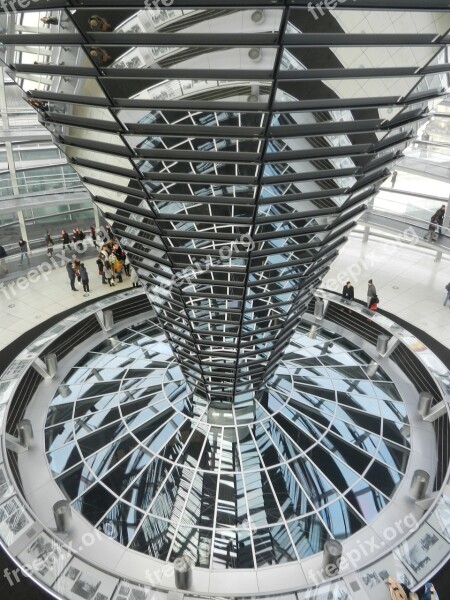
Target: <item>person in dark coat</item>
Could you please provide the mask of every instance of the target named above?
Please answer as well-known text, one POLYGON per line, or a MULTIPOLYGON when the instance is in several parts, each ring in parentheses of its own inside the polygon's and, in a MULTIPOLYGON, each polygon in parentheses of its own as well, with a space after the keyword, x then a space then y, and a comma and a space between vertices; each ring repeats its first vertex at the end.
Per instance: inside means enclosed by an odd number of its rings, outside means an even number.
POLYGON ((96 263, 98 267, 98 272, 100 276, 101 274, 102 280, 102 284, 107 284, 107 283, 104 266, 104 259, 102 254, 99 254, 98 259, 97 257, 96 263))
POLYGON ((63 251, 65 251, 66 246, 68 246, 70 250, 71 246, 71 244, 69 235, 65 229, 62 229, 61 234, 61 238, 63 246, 63 251))
POLYGON ((343 290, 342 294, 342 298, 346 299, 347 300, 353 300, 354 298, 354 289, 349 280, 344 287, 343 290))
POLYGON ((439 208, 433 216, 434 220, 434 221, 438 227, 437 228, 437 235, 440 236, 442 235, 442 228, 445 215, 446 211, 446 205, 442 205, 440 209, 439 208))
POLYGON ((71 287, 72 291, 78 291, 75 287, 75 280, 76 276, 75 271, 73 267, 72 262, 70 262, 66 265, 66 269, 68 274, 71 287))
POLYGON ((110 226, 107 224, 105 227, 107 233, 110 240, 112 240, 114 239, 114 235, 110 226))
POLYGON ((427 233, 425 234, 424 239, 428 241, 428 240, 432 242, 437 240, 438 235, 436 231, 438 227, 436 212, 431 218, 427 233))
POLYGON ((83 296, 89 296, 89 277, 86 269, 84 263, 81 263, 79 269, 80 277, 84 292, 83 296))

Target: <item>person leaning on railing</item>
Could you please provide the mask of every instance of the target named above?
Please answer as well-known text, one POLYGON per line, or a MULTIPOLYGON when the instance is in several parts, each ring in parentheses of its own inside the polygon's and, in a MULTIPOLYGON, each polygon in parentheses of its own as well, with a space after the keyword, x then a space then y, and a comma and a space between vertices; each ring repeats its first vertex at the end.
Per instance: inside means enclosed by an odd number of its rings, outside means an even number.
POLYGON ((347 300, 354 300, 354 289, 349 280, 344 287, 343 290, 342 294, 342 298, 346 299, 347 300))
POLYGON ((445 214, 446 210, 446 205, 442 205, 440 209, 439 208, 433 216, 433 217, 437 226, 437 234, 438 236, 442 236, 442 228, 445 214))

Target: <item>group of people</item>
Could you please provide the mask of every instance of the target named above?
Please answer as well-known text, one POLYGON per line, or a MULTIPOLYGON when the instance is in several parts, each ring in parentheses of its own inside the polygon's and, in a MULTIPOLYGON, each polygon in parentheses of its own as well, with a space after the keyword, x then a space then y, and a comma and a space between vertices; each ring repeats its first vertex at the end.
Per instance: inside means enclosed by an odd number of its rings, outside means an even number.
MULTIPOLYGON (((367 306, 371 311, 376 312, 379 303, 379 299, 377 295, 377 291, 372 279, 368 279, 367 300, 367 306)), ((342 292, 342 298, 349 300, 354 300, 354 288, 349 280, 345 285, 342 292)))
MULTIPOLYGON (((85 233, 83 231, 80 227, 74 227, 72 231, 71 237, 68 232, 64 229, 62 229, 61 234, 61 239, 64 252, 67 246, 70 250, 81 251, 83 247, 83 243, 86 237, 85 233)), ((95 248, 99 248, 97 241, 97 235, 96 230, 94 226, 90 226, 91 239, 95 248)))
POLYGON ((99 254, 96 262, 98 267, 98 272, 102 279, 102 284, 109 284, 110 287, 114 286, 117 278, 118 283, 123 283, 123 274, 130 278, 134 288, 138 283, 136 272, 131 270, 131 266, 127 255, 113 237, 106 243, 104 243, 99 254))
POLYGON ((66 269, 68 274, 71 287, 72 291, 78 291, 75 285, 76 281, 80 282, 83 288, 84 296, 89 296, 90 291, 89 286, 89 278, 88 273, 84 264, 80 262, 79 258, 75 258, 72 262, 67 262, 66 269))

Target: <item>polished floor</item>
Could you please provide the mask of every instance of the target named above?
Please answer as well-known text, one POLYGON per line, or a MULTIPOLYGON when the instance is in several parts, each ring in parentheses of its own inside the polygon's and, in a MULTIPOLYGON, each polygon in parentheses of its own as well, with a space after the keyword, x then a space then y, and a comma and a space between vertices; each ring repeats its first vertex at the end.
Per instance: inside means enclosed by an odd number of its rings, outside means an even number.
MULTIPOLYGON (((450 280, 450 257, 445 257, 438 263, 434 262, 435 252, 410 245, 403 245, 371 237, 367 243, 363 243, 360 234, 352 234, 322 283, 324 288, 340 292, 346 280, 351 280, 355 289, 355 298, 366 299, 367 279, 372 278, 377 288, 381 308, 410 322, 450 348, 450 303, 444 308, 445 287, 450 280)), ((0 313, 2 317, 2 335, 0 341, 0 348, 5 347, 25 331, 66 309, 80 305, 86 300, 82 291, 71 292, 65 268, 58 267, 21 283, 17 280, 6 281, 0 276, 0 313)), ((86 264, 90 279, 91 293, 89 299, 99 297, 112 290, 106 285, 102 285, 94 259, 87 259, 86 264)), ((123 282, 113 289, 124 289, 130 286, 130 279, 125 277, 123 282)), ((26 277, 27 268, 21 277, 26 277)))
POLYGON ((445 287, 450 281, 450 256, 444 256, 440 262, 434 262, 436 253, 414 245, 399 245, 398 243, 371 237, 367 243, 363 243, 361 235, 352 234, 321 285, 327 289, 341 292, 343 284, 350 279, 355 289, 355 298, 366 300, 367 284, 368 279, 373 279, 380 302, 379 307, 413 324, 450 348, 450 301, 445 308, 443 304, 446 295, 445 287))
POLYGON ((50 262, 46 261, 46 267, 39 271, 32 267, 33 273, 31 277, 27 276, 29 269, 25 268, 18 278, 6 281, 0 277, 0 312, 2 320, 2 333, 0 341, 0 348, 4 348, 20 335, 49 318, 63 311, 82 304, 86 301, 100 297, 114 290, 124 290, 132 285, 129 277, 124 276, 123 283, 116 283, 115 287, 111 288, 107 285, 102 284, 94 257, 85 261, 85 265, 89 275, 90 285, 90 297, 84 297, 80 284, 76 284, 78 288, 77 293, 71 290, 69 281, 65 267, 60 265, 61 261, 57 261, 55 269, 50 262))

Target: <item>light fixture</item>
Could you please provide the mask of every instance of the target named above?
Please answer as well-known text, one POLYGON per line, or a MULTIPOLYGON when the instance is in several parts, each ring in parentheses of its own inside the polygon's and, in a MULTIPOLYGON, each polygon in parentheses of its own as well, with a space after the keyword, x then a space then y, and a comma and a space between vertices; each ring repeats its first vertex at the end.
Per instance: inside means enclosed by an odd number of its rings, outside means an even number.
POLYGON ((261 58, 261 49, 257 48, 251 48, 248 53, 249 58, 254 61, 259 61, 261 58))
POLYGON ((252 21, 256 23, 260 23, 263 22, 264 18, 264 11, 259 9, 255 11, 254 11, 251 16, 252 21))
POLYGON ((258 102, 259 100, 259 85, 255 84, 251 85, 251 92, 247 98, 247 102, 258 102))

